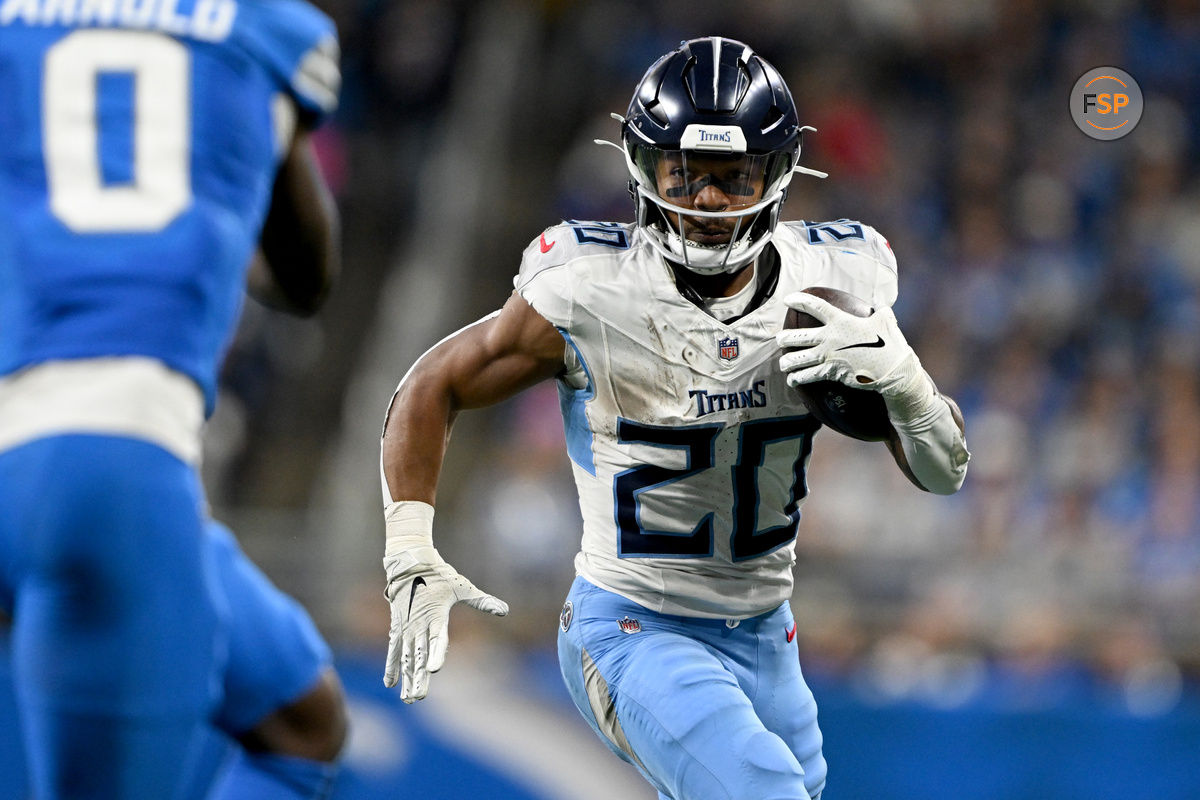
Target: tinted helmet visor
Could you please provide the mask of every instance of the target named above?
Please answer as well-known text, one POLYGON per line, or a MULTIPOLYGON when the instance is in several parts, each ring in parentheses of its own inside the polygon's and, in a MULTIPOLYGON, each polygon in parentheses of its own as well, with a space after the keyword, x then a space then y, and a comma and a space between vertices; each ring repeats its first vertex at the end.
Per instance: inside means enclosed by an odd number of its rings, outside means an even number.
POLYGON ((754 212, 759 204, 776 198, 791 170, 791 159, 788 153, 749 154, 745 153, 715 153, 680 150, 665 150, 641 144, 633 146, 632 159, 640 184, 657 204, 667 210, 677 209, 718 212, 724 217, 754 212))

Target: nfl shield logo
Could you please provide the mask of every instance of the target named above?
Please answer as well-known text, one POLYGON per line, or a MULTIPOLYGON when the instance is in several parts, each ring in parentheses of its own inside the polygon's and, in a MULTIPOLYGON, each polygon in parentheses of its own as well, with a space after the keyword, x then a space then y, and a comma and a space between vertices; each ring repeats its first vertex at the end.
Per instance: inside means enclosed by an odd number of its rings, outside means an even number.
POLYGON ((638 620, 625 616, 625 617, 617 621, 617 623, 621 631, 627 634, 634 634, 641 631, 641 626, 638 620))
POLYGON ((718 340, 719 355, 722 360, 731 361, 737 358, 739 354, 739 340, 734 337, 723 338, 718 340))

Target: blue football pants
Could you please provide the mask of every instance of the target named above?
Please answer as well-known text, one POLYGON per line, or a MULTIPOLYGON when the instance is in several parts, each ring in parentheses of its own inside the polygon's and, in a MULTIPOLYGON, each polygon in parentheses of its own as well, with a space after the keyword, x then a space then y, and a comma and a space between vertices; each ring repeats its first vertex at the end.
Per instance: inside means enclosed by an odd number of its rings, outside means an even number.
POLYGON ((186 793, 207 727, 214 724, 235 735, 249 729, 264 715, 309 691, 330 661, 329 651, 302 609, 272 586, 239 550, 229 533, 205 517, 203 494, 195 470, 158 446, 137 440, 97 435, 62 435, 36 440, 0 454, 0 607, 11 610, 13 674, 33 794, 41 800, 100 798, 175 798, 186 793))
POLYGON ((666 800, 815 800, 824 788, 826 769, 814 698, 801 673, 791 611, 787 604, 731 627, 724 621, 659 614, 577 577, 568 596, 558 635, 559 666, 575 704, 593 729, 619 757, 635 765, 666 800))

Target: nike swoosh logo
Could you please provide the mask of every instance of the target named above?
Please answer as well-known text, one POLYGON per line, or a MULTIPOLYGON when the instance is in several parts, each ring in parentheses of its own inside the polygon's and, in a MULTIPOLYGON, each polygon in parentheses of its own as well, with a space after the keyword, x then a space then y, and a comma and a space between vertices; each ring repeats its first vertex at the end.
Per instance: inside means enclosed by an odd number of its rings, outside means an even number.
POLYGON ((876 342, 863 343, 859 343, 842 347, 837 349, 838 351, 857 348, 877 348, 884 347, 885 343, 881 336, 877 336, 876 342))
POLYGON ((789 628, 785 629, 786 637, 788 643, 792 642, 795 636, 796 630, 796 625, 794 622, 789 628))
POLYGON ((417 587, 427 585, 424 577, 419 576, 412 582, 410 593, 410 600, 408 610, 410 613, 417 587))
POLYGON ((556 241, 554 241, 547 243, 544 237, 543 233, 540 238, 540 248, 542 253, 548 253, 556 243, 556 241))

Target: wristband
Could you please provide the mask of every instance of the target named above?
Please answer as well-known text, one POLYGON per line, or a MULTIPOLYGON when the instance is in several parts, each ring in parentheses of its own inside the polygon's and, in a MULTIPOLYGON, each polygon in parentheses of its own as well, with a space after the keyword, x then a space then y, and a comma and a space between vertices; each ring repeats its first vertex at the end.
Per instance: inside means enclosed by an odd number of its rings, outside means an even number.
POLYGON ((385 527, 385 558, 393 557, 417 548, 426 547, 433 549, 432 526, 435 508, 431 505, 421 501, 395 501, 387 504, 384 509, 385 527))
POLYGON ((901 424, 920 419, 935 411, 940 404, 935 385, 921 365, 919 359, 915 354, 911 354, 908 362, 894 372, 893 384, 886 378, 878 383, 886 384, 878 387, 887 407, 888 415, 894 424, 901 424))

